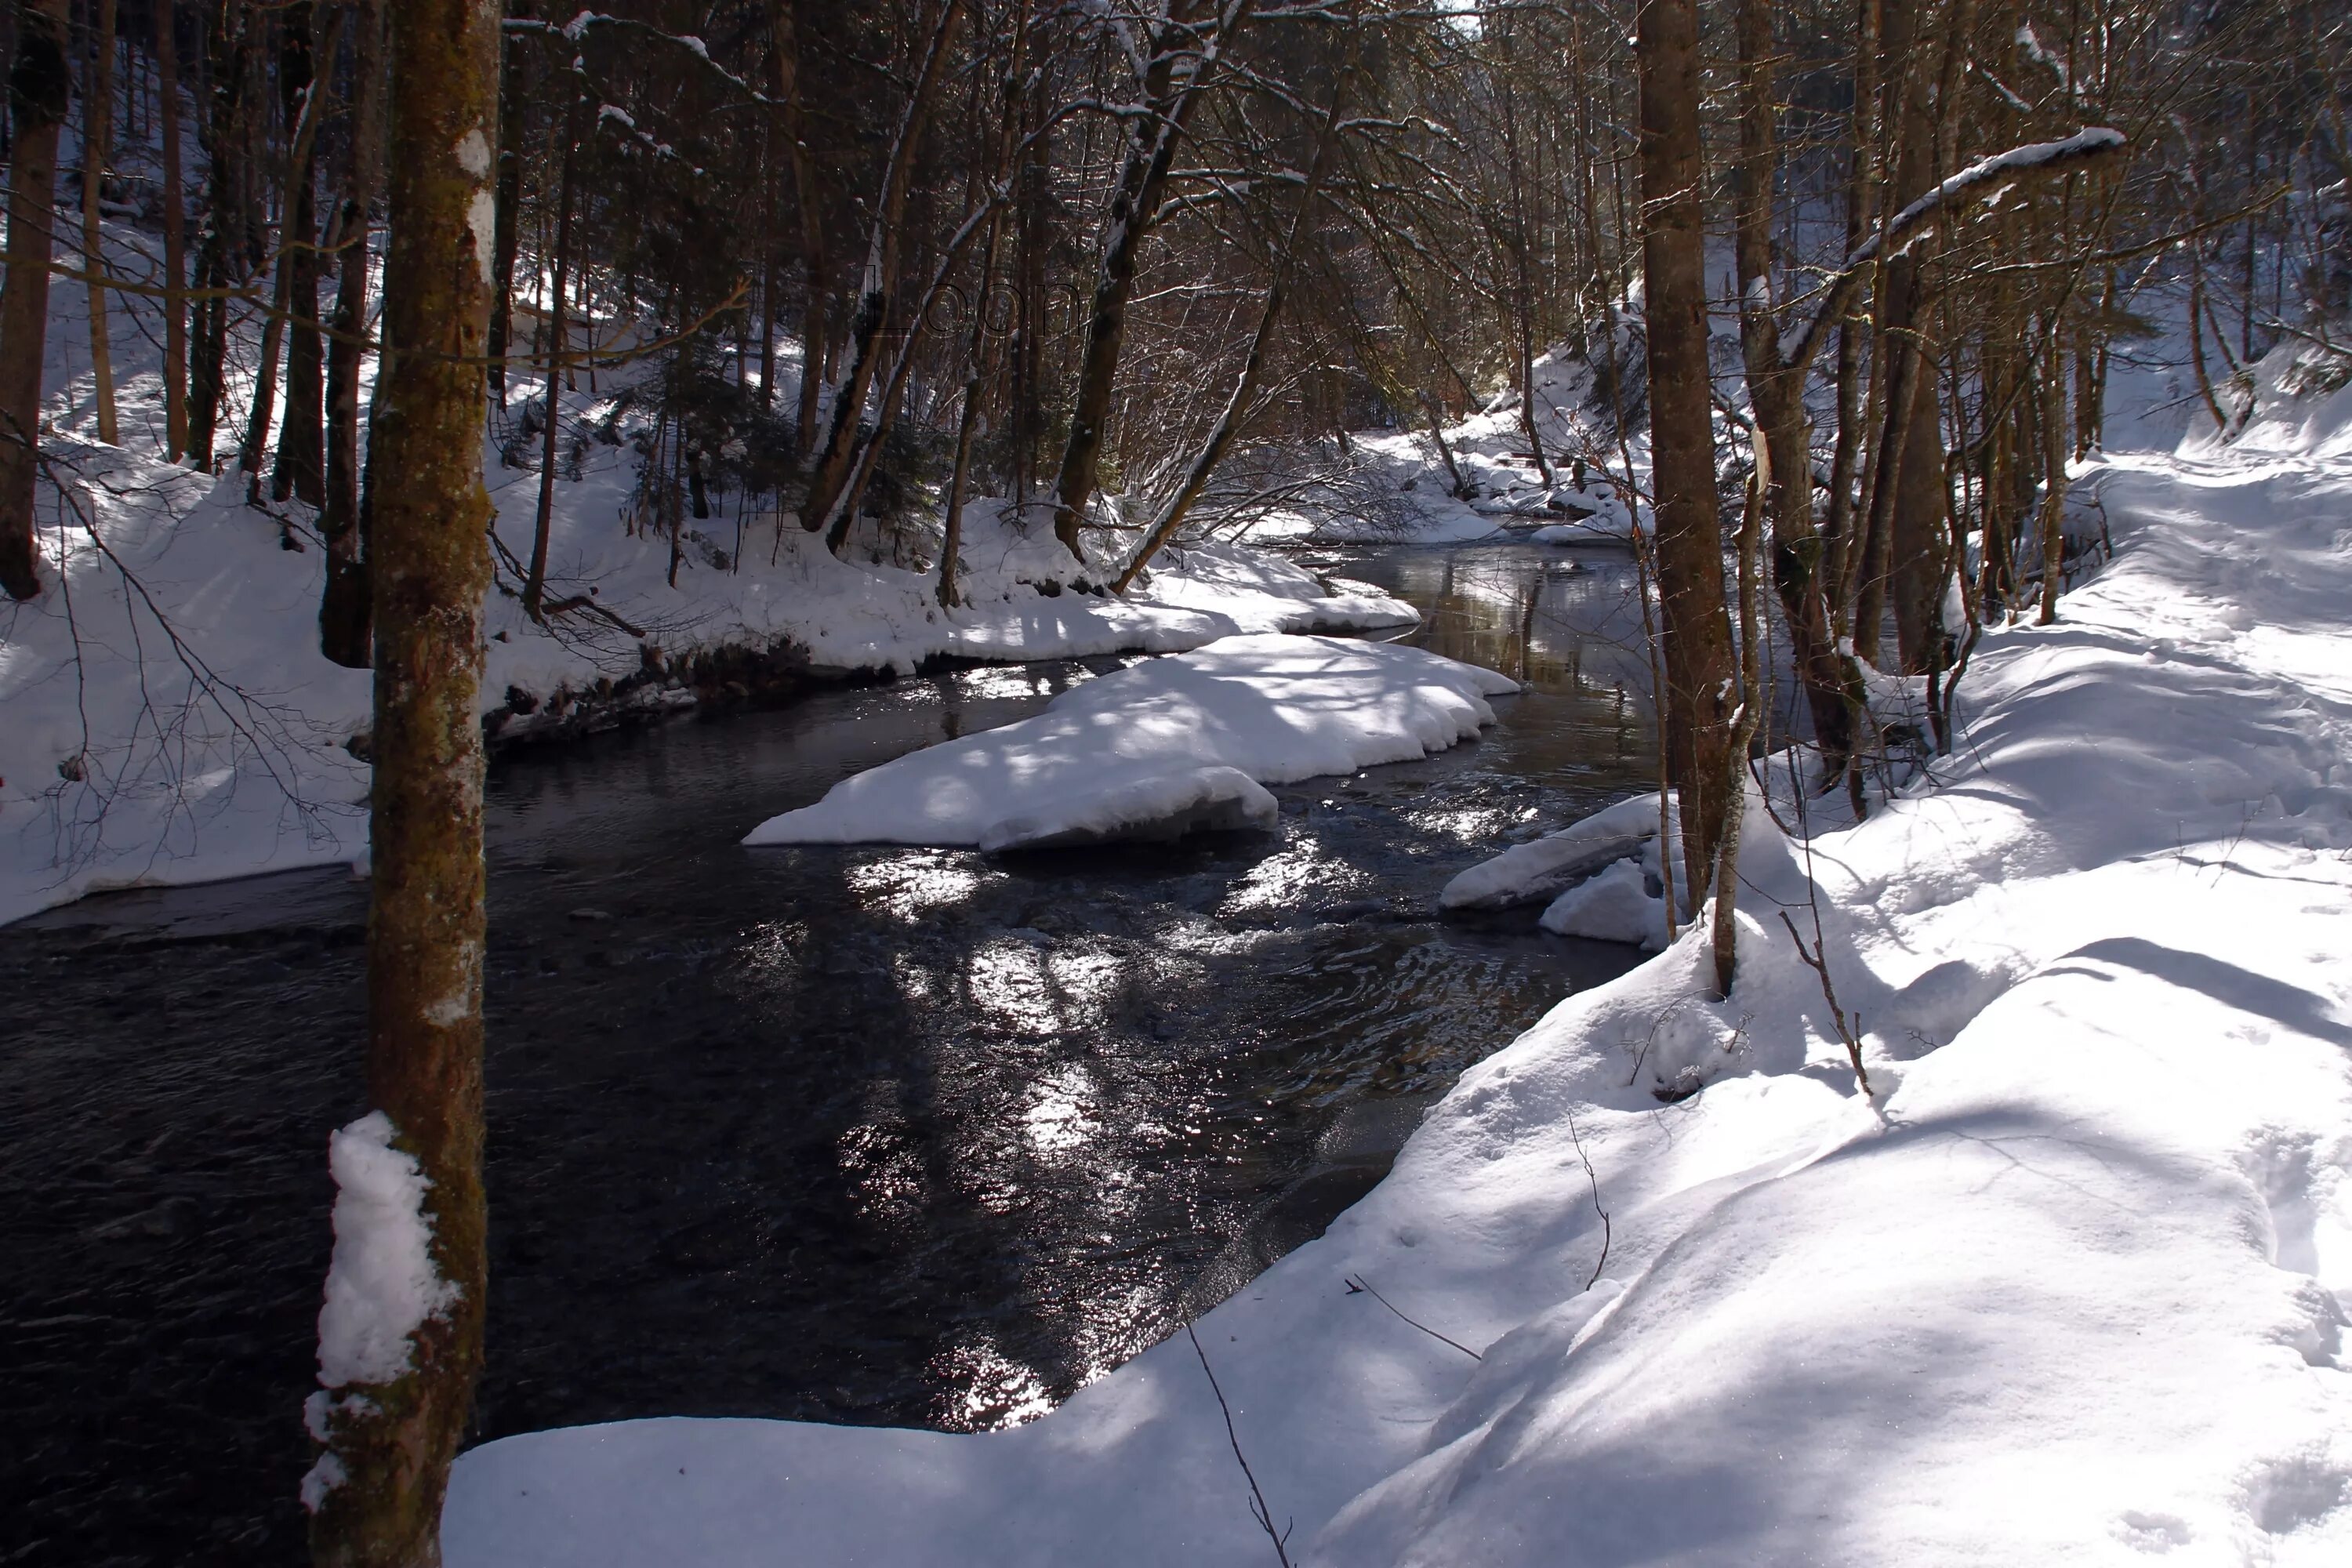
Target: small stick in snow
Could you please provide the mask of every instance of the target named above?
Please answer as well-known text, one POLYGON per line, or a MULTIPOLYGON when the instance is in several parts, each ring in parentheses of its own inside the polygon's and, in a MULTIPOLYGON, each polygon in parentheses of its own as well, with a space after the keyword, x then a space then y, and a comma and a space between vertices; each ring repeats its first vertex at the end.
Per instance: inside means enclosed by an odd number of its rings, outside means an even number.
POLYGON ((1780 911, 1780 917, 1789 931, 1801 959, 1818 974, 1841 1038, 1845 1047, 1861 1091, 1874 1107, 1875 1102, 1863 1062, 1857 1029, 1858 1018, 1851 1024, 1838 1001, 1825 963, 1824 944, 1818 932, 1819 912, 1815 907, 1816 947, 1809 951, 1786 910, 1780 911))
POLYGON ((1192 1325, 1187 1324, 1187 1331, 1222 1412, 1232 1448, 1251 1490, 1251 1516, 1269 1538, 1276 1552, 1281 1568, 1291 1568, 1286 1552, 1286 1540, 1296 1521, 1286 1521, 1286 1528, 1278 1533, 1271 1523, 1270 1510, 1239 1444, 1232 1414, 1192 1325))
POLYGON ((1475 1360, 1483 1360, 1481 1353, 1407 1316, 1360 1276, 1342 1278, 1350 1293, 1369 1293, 1377 1301, 1402 1321, 1475 1360))
POLYGON ((1612 1245, 1612 1236, 1610 1215, 1601 1203, 1598 1190, 1597 1173, 1584 1146, 1571 1112, 1566 1119, 1572 1143, 1587 1174, 1591 1188, 1592 1204, 1603 1227, 1602 1247, 1585 1288, 1589 1292, 1601 1278, 1612 1245))

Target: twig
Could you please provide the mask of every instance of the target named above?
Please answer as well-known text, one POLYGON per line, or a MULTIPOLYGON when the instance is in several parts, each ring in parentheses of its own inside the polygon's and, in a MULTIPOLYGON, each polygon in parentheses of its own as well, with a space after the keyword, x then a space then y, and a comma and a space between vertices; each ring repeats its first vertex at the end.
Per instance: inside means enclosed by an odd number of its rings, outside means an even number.
POLYGON ((1598 1281, 1605 1266, 1612 1237, 1610 1215, 1601 1203, 1598 1190, 1597 1173, 1582 1142, 1573 1116, 1570 1112, 1567 1117, 1567 1125, 1573 1145, 1588 1176, 1593 1206, 1603 1226, 1603 1240, 1601 1252, 1585 1288, 1589 1292, 1598 1281))
POLYGON ((1296 1521, 1286 1521, 1285 1529, 1277 1533, 1271 1522, 1270 1512, 1262 1491, 1240 1446, 1230 1408, 1192 1326, 1189 1323, 1186 1330, 1223 1416, 1232 1449, 1251 1491, 1251 1515, 1274 1545, 1281 1568, 1291 1568, 1286 1552, 1286 1540, 1296 1521))
POLYGON ((1483 1360, 1481 1353, 1407 1316, 1360 1276, 1343 1277, 1343 1281, 1349 1288, 1349 1293, 1369 1293, 1392 1314, 1409 1325, 1475 1360, 1483 1360))
POLYGON ((1800 958, 1818 974, 1838 1033, 1845 1047, 1860 1089, 1867 1101, 1873 1095, 1863 1062, 1858 1035, 1838 1001, 1825 962, 1825 945, 1820 934, 1818 907, 1813 913, 1816 926, 1816 947, 1809 951, 1786 910, 1779 913, 1795 945, 1800 958))

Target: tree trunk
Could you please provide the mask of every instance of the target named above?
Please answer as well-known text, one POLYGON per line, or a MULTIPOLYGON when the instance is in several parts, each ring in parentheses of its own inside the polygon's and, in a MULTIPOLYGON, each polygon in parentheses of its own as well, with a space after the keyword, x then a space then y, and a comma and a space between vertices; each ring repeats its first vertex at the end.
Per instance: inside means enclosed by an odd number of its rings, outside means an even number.
MULTIPOLYGON (((1946 346, 1930 341, 1928 267, 1941 245, 1932 239, 1912 244, 1889 267, 1889 289, 1900 311, 1905 350, 1912 363, 1910 411, 1891 531, 1887 583, 1896 621, 1901 668, 1907 674, 1927 674, 1948 662, 1950 638, 1943 621, 1949 550, 1949 500, 1937 372, 1946 346)), ((1944 33, 1937 78, 1931 82, 1924 67, 1928 31, 1914 23, 1915 61, 1904 112, 1902 171, 1895 189, 1907 200, 1928 190, 1946 173, 1957 140, 1959 80, 1974 17, 1974 0, 1945 0, 1944 33)))
POLYGON ((533 622, 541 622, 543 595, 561 421, 561 373, 566 342, 566 311, 573 218, 575 166, 579 137, 577 98, 567 110, 559 184, 559 215, 553 258, 552 283, 549 317, 549 353, 545 394, 541 460, 532 545, 523 593, 523 609, 533 622))
POLYGON ((69 0, 39 0, 18 7, 17 53, 10 76, 14 141, 8 195, 8 252, 5 290, 0 290, 0 588, 20 602, 41 593, 35 525, 39 429, 59 130, 69 108, 70 73, 67 54, 69 22, 69 0))
POLYGON ((386 322, 393 344, 373 447, 375 676, 372 911, 368 937, 368 1094, 421 1173, 433 1271, 446 1295, 410 1332, 399 1371, 328 1389, 311 1402, 323 1450, 310 1479, 312 1558, 338 1568, 414 1568, 439 1563, 440 1508, 480 1364, 486 1280, 481 1099, 484 875, 481 831, 483 752, 478 701, 484 656, 482 610, 491 574, 485 534, 491 510, 481 471, 482 367, 494 282, 470 215, 491 205, 500 11, 498 0, 402 0, 391 8, 394 77, 386 322))
MULTIPOLYGON (((502 408, 507 401, 507 365, 513 311, 514 277, 518 259, 522 158, 522 118, 527 102, 526 59, 529 45, 520 35, 503 38, 493 264, 495 271, 495 293, 488 338, 488 382, 502 408)), ((509 8, 515 18, 527 19, 534 14, 532 0, 514 0, 509 8)))
POLYGON ((1151 560, 1176 534, 1248 416, 1283 307, 1299 242, 1314 210, 1338 139, 1343 97, 1337 87, 1302 192, 1300 202, 1280 249, 1270 259, 1271 273, 1257 325, 1241 374, 1218 420, 1177 490, 1113 584, 1113 592, 1123 595, 1151 560))
POLYGON ((165 334, 163 367, 167 461, 176 464, 184 458, 188 444, 186 301, 177 294, 185 280, 184 203, 178 79, 177 11, 174 0, 153 0, 163 189, 164 294, 162 300, 165 334))
POLYGON ((370 589, 362 519, 360 375, 364 352, 361 340, 366 322, 369 215, 377 193, 383 160, 383 0, 353 0, 355 38, 353 120, 341 203, 331 238, 339 249, 340 275, 327 364, 326 498, 318 523, 325 546, 327 574, 320 609, 321 648, 326 658, 348 668, 366 668, 371 660, 370 589))
POLYGON ((321 416, 321 337, 318 327, 320 260, 316 205, 315 126, 321 115, 309 102, 326 95, 343 13, 338 10, 319 54, 313 56, 314 7, 297 4, 285 14, 280 82, 289 124, 311 123, 312 134, 295 147, 281 235, 289 311, 285 403, 272 479, 273 498, 281 501, 292 495, 315 507, 324 504, 321 416))
POLYGON ((2042 579, 2038 624, 2048 626, 2056 621, 2063 558, 2063 527, 2067 483, 2064 383, 2059 377, 2064 360, 2059 323, 2053 317, 2046 322, 2048 368, 2041 378, 2042 395, 2040 401, 2043 489, 2039 531, 2042 557, 2042 579))
MULTIPOLYGON (((942 608, 953 608, 957 602, 956 567, 971 447, 991 358, 991 293, 995 279, 1003 220, 1003 207, 992 200, 967 349, 968 374, 945 513, 936 598, 942 608)), ((1024 110, 1024 76, 1028 34, 1028 16, 1025 10, 1017 16, 1010 59, 1002 86, 1003 97, 995 152, 987 173, 991 179, 1016 177, 1007 167, 1024 110)))
POLYGON ((1791 661, 1807 702, 1826 778, 1841 774, 1852 743, 1846 668, 1831 631, 1821 539, 1813 522, 1811 479, 1811 419, 1802 399, 1806 366, 1786 364, 1780 352, 1771 238, 1775 150, 1772 14, 1765 0, 1739 0, 1737 26, 1741 78, 1739 94, 1740 155, 1735 247, 1741 306, 1741 340, 1750 397, 1764 452, 1759 460, 1769 476, 1762 494, 1773 550, 1774 580, 1790 639, 1791 661))
POLYGON ((93 25, 90 89, 83 102, 81 206, 95 408, 99 440, 108 446, 120 444, 119 418, 111 363, 109 313, 101 278, 106 268, 100 205, 110 140, 117 16, 116 0, 98 0, 93 25))
POLYGON ((905 199, 916 154, 949 53, 948 46, 964 0, 945 0, 898 126, 876 205, 857 313, 851 329, 850 364, 835 392, 824 442, 815 456, 802 518, 805 530, 841 532, 854 511, 842 509, 858 452, 857 427, 877 374, 887 333, 897 324, 897 285, 905 199))
POLYGON ((1246 0, 1218 0, 1224 11, 1215 26, 1204 29, 1182 24, 1172 13, 1153 39, 1138 95, 1150 113, 1132 121, 1129 145, 1107 213, 1095 293, 1069 429, 1057 480, 1054 526, 1056 536, 1074 557, 1081 561, 1080 531, 1097 484, 1098 465, 1141 244, 1153 225, 1178 144, 1215 55, 1246 12, 1246 0), (1176 69, 1180 54, 1193 61, 1180 79, 1176 69))
POLYGON ((1724 591, 1722 538, 1715 485, 1705 268, 1696 0, 1643 0, 1637 16, 1639 143, 1654 475, 1655 551, 1665 689, 1660 695, 1668 770, 1678 791, 1686 888, 1694 910, 1709 884, 1723 825, 1723 794, 1738 671, 1724 591))
POLYGON ((799 459, 804 463, 813 459, 818 425, 829 300, 821 193, 800 107, 797 38, 791 0, 768 0, 771 32, 771 94, 781 107, 786 152, 793 169, 801 241, 803 289, 801 338, 802 359, 795 426, 799 459))
POLYGON ((224 390, 228 301, 220 292, 231 283, 233 251, 243 240, 244 95, 247 79, 248 18, 241 6, 225 4, 205 11, 206 58, 211 81, 207 115, 209 170, 205 219, 199 238, 195 280, 206 293, 195 304, 190 368, 189 454, 194 466, 209 474, 214 468, 224 390))

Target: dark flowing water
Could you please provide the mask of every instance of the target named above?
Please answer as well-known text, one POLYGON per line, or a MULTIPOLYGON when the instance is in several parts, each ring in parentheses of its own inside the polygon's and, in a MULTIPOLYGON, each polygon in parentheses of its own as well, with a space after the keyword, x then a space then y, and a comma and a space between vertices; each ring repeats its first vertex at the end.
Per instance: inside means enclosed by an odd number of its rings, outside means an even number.
MULTIPOLYGON (((1444 879, 1500 846, 1643 784, 1654 765, 1623 559, 1509 546, 1332 557, 1424 606, 1426 645, 1525 677, 1484 739, 1427 760, 1282 788, 1282 834, 1017 858, 884 847, 743 850, 746 828, 893 754, 1021 717, 1114 661, 984 669, 820 696, 784 710, 614 735, 497 764, 490 789, 488 1008, 492 1300, 478 1436, 646 1415, 749 1415, 979 1429, 1034 1415, 1222 1298, 1370 1189, 1431 1098, 1561 996, 1625 968, 1629 952, 1540 936, 1527 915, 1471 924, 1434 917, 1444 879)), ((299 1418, 329 1242, 325 1133, 364 1109, 358 1068, 364 888, 338 871, 91 899, 0 933, 0 1563, 287 1563, 301 1560, 299 1418)))

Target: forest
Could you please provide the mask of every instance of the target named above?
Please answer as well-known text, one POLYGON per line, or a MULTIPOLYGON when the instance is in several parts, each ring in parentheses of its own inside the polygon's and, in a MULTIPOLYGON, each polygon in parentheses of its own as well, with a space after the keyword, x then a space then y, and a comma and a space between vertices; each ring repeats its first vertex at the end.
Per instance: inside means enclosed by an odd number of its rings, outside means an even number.
POLYGON ((0 258, 0 1149, 2 1529, 9 1563, 1301 1564, 2343 1560, 2352 1511, 2352 14, 2300 0, 20 0, 0 12, 7 238, 0 258))

